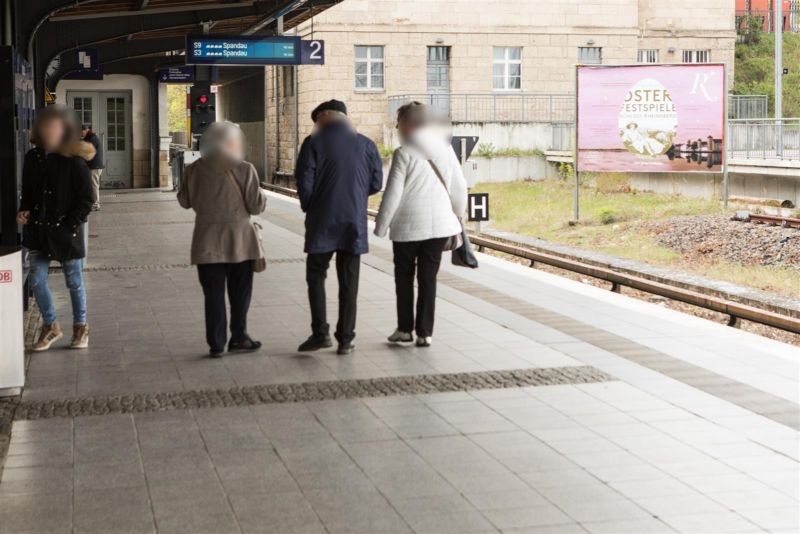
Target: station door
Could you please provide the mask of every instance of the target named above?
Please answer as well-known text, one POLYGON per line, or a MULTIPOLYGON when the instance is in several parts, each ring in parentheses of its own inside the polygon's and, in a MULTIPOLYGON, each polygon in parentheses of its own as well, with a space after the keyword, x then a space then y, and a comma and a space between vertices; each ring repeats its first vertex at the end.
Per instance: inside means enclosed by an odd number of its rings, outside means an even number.
POLYGON ((449 79, 450 61, 450 48, 446 46, 428 46, 427 69, 427 90, 430 100, 429 104, 440 114, 444 116, 450 116, 450 83, 449 79))
POLYGON ((131 93, 124 91, 119 92, 99 91, 67 91, 67 103, 76 113, 79 121, 83 124, 91 124, 93 130, 98 136, 105 150, 105 169, 101 176, 101 187, 109 189, 132 188, 132 159, 131 93))

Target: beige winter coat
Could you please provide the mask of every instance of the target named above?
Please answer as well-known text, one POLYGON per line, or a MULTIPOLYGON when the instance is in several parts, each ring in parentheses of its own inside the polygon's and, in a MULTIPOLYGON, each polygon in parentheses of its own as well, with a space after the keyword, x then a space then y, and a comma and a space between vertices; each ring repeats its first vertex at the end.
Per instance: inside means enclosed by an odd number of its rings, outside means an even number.
POLYGON ((250 220, 250 216, 262 213, 266 205, 266 192, 260 188, 257 174, 252 164, 245 162, 232 162, 220 156, 202 158, 187 167, 177 196, 181 207, 192 208, 196 214, 191 250, 191 264, 226 263, 238 263, 259 258, 260 252, 257 236, 250 220), (228 173, 231 173, 239 185, 244 196, 231 180, 228 173))

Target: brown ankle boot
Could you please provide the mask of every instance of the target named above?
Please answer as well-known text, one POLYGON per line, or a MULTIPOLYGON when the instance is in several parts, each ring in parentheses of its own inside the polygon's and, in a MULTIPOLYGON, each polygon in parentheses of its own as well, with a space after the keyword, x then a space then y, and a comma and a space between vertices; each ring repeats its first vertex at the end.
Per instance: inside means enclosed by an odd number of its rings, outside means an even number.
POLYGON ((71 341, 70 348, 75 349, 82 349, 88 347, 89 339, 89 329, 88 324, 79 324, 73 325, 73 336, 71 341))
POLYGON ((58 323, 56 322, 50 325, 43 325, 38 340, 32 345, 32 350, 38 352, 48 350, 52 344, 63 337, 63 333, 58 323))

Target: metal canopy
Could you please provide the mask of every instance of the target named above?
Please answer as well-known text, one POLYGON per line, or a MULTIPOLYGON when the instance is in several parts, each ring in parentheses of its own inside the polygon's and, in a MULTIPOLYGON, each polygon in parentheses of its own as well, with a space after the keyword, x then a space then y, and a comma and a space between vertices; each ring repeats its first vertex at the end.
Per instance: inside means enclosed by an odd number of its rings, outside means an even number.
POLYGON ((144 63, 155 68, 183 63, 183 56, 167 55, 183 52, 185 36, 190 33, 228 34, 275 33, 277 17, 284 16, 284 28, 291 28, 342 0, 52 0, 45 3, 29 1, 21 4, 16 12, 18 49, 34 61, 36 87, 54 88, 60 78, 77 67, 76 49, 90 47, 98 50, 98 62, 105 73, 118 72, 127 64, 140 68, 144 63))

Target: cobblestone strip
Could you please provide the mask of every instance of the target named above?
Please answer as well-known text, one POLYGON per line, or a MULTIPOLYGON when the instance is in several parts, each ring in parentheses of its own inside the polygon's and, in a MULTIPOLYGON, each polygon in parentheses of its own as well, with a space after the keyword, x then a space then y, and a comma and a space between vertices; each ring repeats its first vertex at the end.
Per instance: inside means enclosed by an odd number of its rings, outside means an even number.
POLYGON ((16 411, 15 420, 31 420, 48 418, 147 412, 172 410, 297 402, 465 391, 489 389, 603 382, 613 380, 610 376, 590 366, 575 366, 445 374, 432 374, 409 376, 278 384, 218 389, 143 394, 24 402, 20 403, 16 411))

